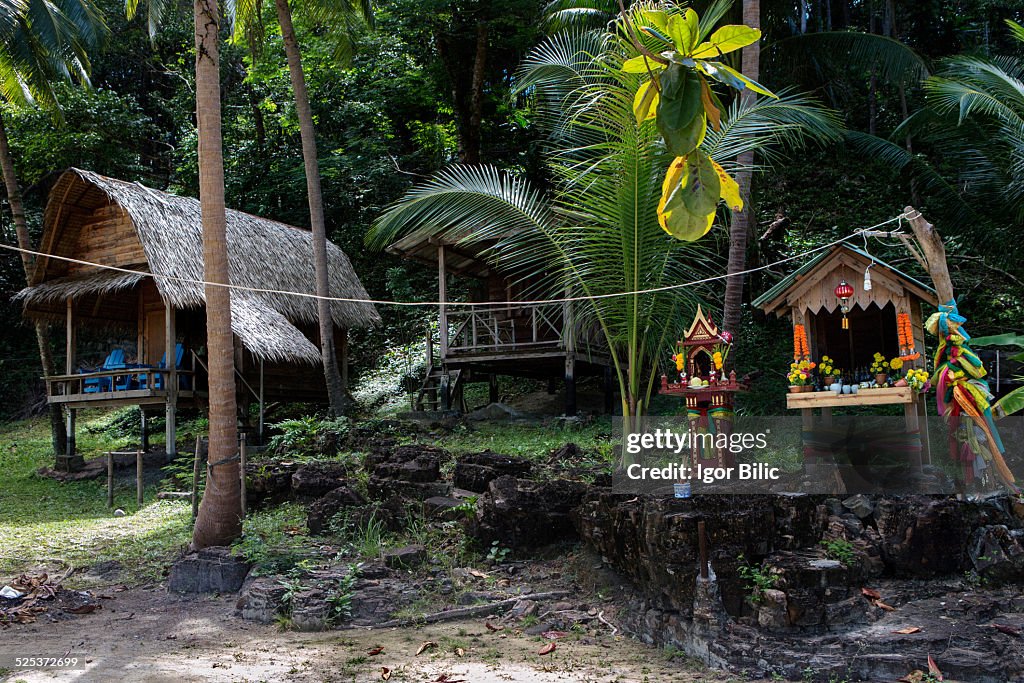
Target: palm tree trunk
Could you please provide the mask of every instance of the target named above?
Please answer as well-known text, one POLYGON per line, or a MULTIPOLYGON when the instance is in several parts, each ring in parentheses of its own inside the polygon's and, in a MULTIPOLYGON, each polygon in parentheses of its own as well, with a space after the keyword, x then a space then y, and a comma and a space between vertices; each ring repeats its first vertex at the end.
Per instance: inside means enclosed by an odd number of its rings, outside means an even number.
MULTIPOLYGON (((723 309, 722 329, 735 333, 739 331, 743 298, 744 276, 740 274, 745 269, 748 238, 754 219, 754 213, 751 201, 751 183, 754 158, 752 150, 739 156, 738 163, 741 169, 735 177, 744 200, 744 209, 732 215, 730 234, 726 287, 723 309)), ((753 80, 759 80, 759 59, 760 41, 742 49, 742 73, 753 80)), ((760 11, 759 0, 745 0, 743 7, 743 23, 748 26, 760 27, 760 11)), ((741 97, 754 98, 754 93, 748 89, 741 93, 741 97)))
MULTIPOLYGON (((234 346, 231 324, 230 291, 227 287, 205 284, 209 388, 209 460, 207 482, 193 532, 192 547, 196 549, 214 545, 227 545, 241 533, 241 503, 239 469, 237 457, 237 414, 234 375, 234 346)), ((196 59, 196 88, 199 176, 205 279, 211 283, 230 283, 226 234, 219 70, 219 15, 216 0, 194 0, 196 59)))
MULTIPOLYGON (((21 249, 28 250, 32 247, 25 217, 23 203, 9 146, 4 121, 0 115, 0 163, 16 233, 18 245, 21 249)), ((67 445, 66 434, 63 423, 62 410, 58 404, 49 404, 48 409, 51 427, 51 442, 59 465, 61 456, 65 454, 67 445)), ((45 323, 37 320, 34 325, 41 366, 44 375, 55 375, 52 355, 47 336, 45 323)), ((21 256, 27 285, 30 279, 34 259, 27 253, 22 251, 21 256)))
POLYGON ((313 261, 315 281, 315 291, 318 297, 317 303, 320 343, 324 372, 332 416, 341 416, 345 411, 347 400, 335 349, 331 303, 322 297, 330 297, 328 278, 326 230, 314 124, 301 59, 301 55, 292 21, 292 17, 288 0, 276 0, 275 4, 284 44, 299 122, 305 171, 312 237, 313 261))

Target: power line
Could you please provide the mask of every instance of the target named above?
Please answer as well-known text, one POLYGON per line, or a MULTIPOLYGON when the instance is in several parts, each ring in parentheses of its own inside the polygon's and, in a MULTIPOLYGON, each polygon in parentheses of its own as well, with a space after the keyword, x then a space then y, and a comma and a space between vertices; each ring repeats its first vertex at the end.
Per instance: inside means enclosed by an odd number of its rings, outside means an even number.
POLYGON ((311 293, 253 287, 186 278, 170 275, 161 275, 25 249, 12 245, 0 243, 0 249, 106 270, 170 281, 196 285, 222 287, 234 290, 265 294, 293 296, 332 302, 404 307, 466 307, 539 305, 589 301, 667 292, 761 271, 819 252, 873 231, 880 227, 905 219, 907 214, 901 214, 872 226, 855 231, 848 235, 825 244, 779 260, 772 263, 729 274, 722 274, 682 283, 634 291, 539 300, 470 302, 436 301, 422 302, 351 298, 345 297, 322 297, 311 293))

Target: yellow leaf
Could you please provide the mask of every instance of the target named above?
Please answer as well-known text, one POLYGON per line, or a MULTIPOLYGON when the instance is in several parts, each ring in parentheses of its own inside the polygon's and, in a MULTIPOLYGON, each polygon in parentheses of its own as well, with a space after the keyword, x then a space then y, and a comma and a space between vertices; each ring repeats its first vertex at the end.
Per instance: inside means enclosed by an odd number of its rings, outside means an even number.
POLYGON ((714 103, 714 99, 706 80, 701 76, 701 100, 708 120, 711 124, 715 131, 719 131, 721 127, 721 112, 714 103))
POLYGON ((687 48, 687 52, 695 45, 700 36, 699 21, 699 15, 691 8, 687 8, 684 13, 684 18, 691 37, 691 41, 687 48))
POLYGON ((686 157, 677 157, 670 165, 663 182, 662 195, 658 207, 658 215, 659 223, 666 232, 681 240, 692 241, 698 239, 708 232, 712 226, 715 215, 714 209, 707 215, 695 215, 688 211, 682 195, 681 183, 688 166, 686 157))
POLYGON ((761 37, 761 30, 743 25, 728 25, 720 28, 711 35, 708 41, 699 45, 690 56, 696 59, 703 59, 712 58, 745 47, 754 43, 761 37))
POLYGON ((676 14, 669 17, 667 27, 668 36, 672 41, 677 51, 681 54, 685 54, 689 52, 696 40, 697 36, 693 33, 690 25, 684 16, 676 14))
POLYGON ((742 211, 744 203, 740 193, 740 189, 738 183, 716 162, 712 161, 715 170, 719 177, 721 186, 720 195, 730 209, 734 211, 742 211))
POLYGON ((621 65, 621 71, 628 73, 639 73, 644 74, 662 69, 664 65, 644 55, 638 55, 638 56, 628 59, 621 65))
POLYGON ((652 80, 641 85, 634 96, 633 109, 637 122, 641 124, 644 120, 655 118, 659 99, 658 89, 656 83, 652 80))

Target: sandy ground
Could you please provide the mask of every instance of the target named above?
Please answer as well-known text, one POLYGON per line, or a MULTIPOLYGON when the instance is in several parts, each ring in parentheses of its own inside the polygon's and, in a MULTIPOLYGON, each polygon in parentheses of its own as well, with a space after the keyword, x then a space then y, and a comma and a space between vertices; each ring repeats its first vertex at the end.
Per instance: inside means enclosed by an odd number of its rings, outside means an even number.
POLYGON ((415 628, 379 630, 349 630, 318 633, 284 632, 273 626, 245 622, 233 615, 234 597, 187 598, 169 595, 163 590, 135 589, 111 594, 103 609, 88 615, 41 615, 35 624, 12 626, 0 632, 0 680, 31 683, 55 681, 141 683, 295 681, 384 681, 383 666, 390 670, 392 681, 490 683, 513 681, 593 683, 667 681, 724 681, 730 679, 681 658, 668 658, 665 652, 609 633, 596 636, 569 634, 558 640, 555 652, 542 656, 537 651, 547 641, 512 630, 490 632, 482 619, 415 628), (14 657, 36 656, 59 657, 69 653, 85 664, 77 669, 15 669, 14 657), (438 644, 417 656, 416 652, 426 640, 438 644), (367 652, 382 646, 384 652, 371 656, 367 652))

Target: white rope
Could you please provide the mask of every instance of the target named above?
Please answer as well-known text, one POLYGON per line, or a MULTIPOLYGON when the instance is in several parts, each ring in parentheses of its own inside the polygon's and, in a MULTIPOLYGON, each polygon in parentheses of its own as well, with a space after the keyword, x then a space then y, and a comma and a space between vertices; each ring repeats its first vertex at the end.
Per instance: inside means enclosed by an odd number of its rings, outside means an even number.
POLYGON ((405 307, 490 307, 536 305, 589 301, 667 292, 734 277, 746 275, 799 259, 863 235, 870 235, 875 229, 904 218, 904 213, 881 223, 855 231, 851 234, 828 243, 779 260, 772 263, 729 274, 722 274, 682 283, 634 291, 539 300, 471 302, 439 301, 419 302, 339 297, 322 297, 312 293, 270 289, 192 279, 169 275, 160 275, 104 264, 30 250, 11 245, 0 243, 0 249, 112 271, 195 285, 222 287, 230 289, 264 294, 285 295, 334 302, 405 307))

